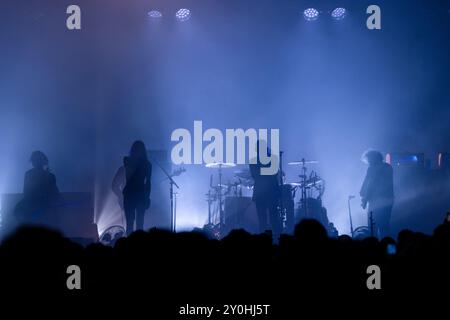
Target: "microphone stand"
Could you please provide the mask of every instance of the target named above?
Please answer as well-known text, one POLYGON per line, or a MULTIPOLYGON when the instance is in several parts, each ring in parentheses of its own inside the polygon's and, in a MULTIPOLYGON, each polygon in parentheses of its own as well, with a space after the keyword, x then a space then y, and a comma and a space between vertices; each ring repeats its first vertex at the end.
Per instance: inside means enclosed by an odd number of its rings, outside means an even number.
POLYGON ((174 201, 174 186, 178 189, 180 188, 179 187, 175 181, 173 179, 173 175, 169 174, 158 162, 153 159, 153 160, 166 176, 169 181, 170 187, 170 205, 171 209, 170 210, 171 214, 171 218, 170 229, 172 232, 176 232, 176 207, 174 201))
POLYGON ((170 192, 171 212, 171 230, 172 232, 176 232, 176 208, 174 202, 174 190, 173 186, 176 186, 177 189, 179 189, 179 187, 173 179, 171 175, 166 174, 170 182, 170 192))
POLYGON ((351 205, 351 200, 355 197, 353 196, 349 196, 348 199, 348 208, 350 224, 351 233, 352 239, 354 235, 353 223, 352 222, 351 205))

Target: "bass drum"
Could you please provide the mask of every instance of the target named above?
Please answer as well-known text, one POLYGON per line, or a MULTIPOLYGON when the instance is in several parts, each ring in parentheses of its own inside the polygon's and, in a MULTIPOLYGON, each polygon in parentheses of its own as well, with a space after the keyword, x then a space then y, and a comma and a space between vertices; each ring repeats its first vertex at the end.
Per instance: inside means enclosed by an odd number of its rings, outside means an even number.
POLYGON ((259 229, 259 224, 256 209, 254 202, 251 197, 227 197, 225 200, 225 230, 224 234, 228 233, 234 229, 244 229, 251 233, 258 233, 259 229))
POLYGON ((361 240, 366 238, 370 236, 369 228, 366 226, 361 226, 357 228, 354 231, 353 235, 353 239, 357 240, 361 240))

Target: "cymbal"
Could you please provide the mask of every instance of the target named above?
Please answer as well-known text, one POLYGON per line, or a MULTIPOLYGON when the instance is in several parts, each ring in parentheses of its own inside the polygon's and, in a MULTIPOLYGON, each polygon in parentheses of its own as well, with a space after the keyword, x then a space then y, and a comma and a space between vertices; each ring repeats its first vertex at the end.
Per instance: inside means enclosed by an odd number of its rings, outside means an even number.
POLYGON ((288 163, 288 165, 299 165, 314 164, 318 164, 319 162, 320 161, 312 160, 303 160, 305 159, 298 161, 293 161, 288 163))
POLYGON ((229 168, 234 167, 237 165, 233 163, 232 163, 212 162, 214 163, 207 163, 205 166, 205 167, 210 168, 229 168))
POLYGON ((291 183, 285 183, 285 185, 289 185, 293 187, 297 187, 302 185, 302 183, 300 182, 293 182, 291 183))
POLYGON ((230 187, 226 184, 216 184, 218 185, 213 185, 212 188, 226 188, 230 187))
POLYGON ((306 186, 313 186, 321 184, 323 184, 323 180, 321 179, 317 179, 315 180, 310 180, 306 181, 306 186))
POLYGON ((254 184, 252 183, 243 183, 239 186, 249 189, 252 189, 254 186, 254 184))

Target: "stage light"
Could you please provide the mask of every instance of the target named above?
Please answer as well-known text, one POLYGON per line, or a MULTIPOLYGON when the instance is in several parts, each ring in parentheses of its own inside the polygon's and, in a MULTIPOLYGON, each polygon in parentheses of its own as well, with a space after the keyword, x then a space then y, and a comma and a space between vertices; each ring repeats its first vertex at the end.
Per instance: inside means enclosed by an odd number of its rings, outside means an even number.
POLYGON ((313 21, 318 19, 319 15, 319 11, 317 9, 313 8, 308 8, 303 11, 304 18, 308 21, 313 21))
POLYGON ((117 240, 125 236, 126 234, 125 230, 122 226, 116 225, 110 227, 103 232, 99 238, 99 242, 105 245, 110 245, 108 246, 114 245, 117 240))
POLYGON ((189 9, 183 8, 177 11, 175 15, 178 20, 181 21, 186 21, 190 19, 191 13, 189 9))
POLYGON ((331 13, 332 18, 335 20, 341 20, 345 18, 347 14, 347 10, 345 8, 339 7, 337 8, 335 8, 331 13))
POLYGON ((162 17, 162 13, 160 11, 156 10, 152 10, 148 12, 148 16, 153 19, 161 18, 162 17))
POLYGON ((439 169, 443 169, 450 168, 450 152, 442 152, 438 154, 438 167, 439 169))

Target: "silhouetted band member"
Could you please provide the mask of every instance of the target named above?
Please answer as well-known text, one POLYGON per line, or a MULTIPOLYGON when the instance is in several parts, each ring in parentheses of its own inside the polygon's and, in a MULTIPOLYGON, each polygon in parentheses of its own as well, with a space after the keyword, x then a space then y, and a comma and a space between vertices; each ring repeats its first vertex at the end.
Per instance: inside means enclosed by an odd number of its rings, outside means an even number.
POLYGON ((393 182, 393 170, 391 166, 383 161, 383 155, 377 151, 367 151, 361 159, 369 165, 360 193, 363 208, 365 209, 368 203, 368 211, 372 213, 375 225, 375 229, 380 237, 384 237, 389 235, 389 228, 391 213, 394 201, 393 182))
POLYGON ((123 205, 125 213, 127 228, 127 235, 134 231, 134 224, 136 221, 136 230, 140 230, 143 229, 145 212, 150 206, 151 178, 152 170, 152 166, 147 157, 147 151, 145 145, 142 141, 137 141, 132 144, 129 156, 124 158, 124 165, 126 181, 125 187, 123 189, 123 205))
POLYGON ((33 168, 26 172, 24 180, 23 195, 24 196, 22 201, 18 203, 15 209, 19 222, 24 223, 37 223, 50 222, 48 221, 43 221, 44 216, 50 208, 53 201, 55 201, 59 193, 56 183, 56 176, 49 171, 49 162, 47 157, 42 151, 34 151, 30 158, 33 168))
POLYGON ((272 175, 261 175, 261 167, 269 167, 270 164, 265 165, 260 162, 259 148, 267 148, 268 157, 270 154, 270 150, 264 141, 258 141, 257 146, 257 157, 256 164, 250 164, 250 171, 251 175, 254 180, 253 196, 253 200, 256 206, 259 223, 260 232, 270 229, 267 223, 267 215, 269 215, 270 223, 274 234, 280 234, 282 228, 280 218, 278 211, 278 205, 280 193, 278 174, 272 175))

